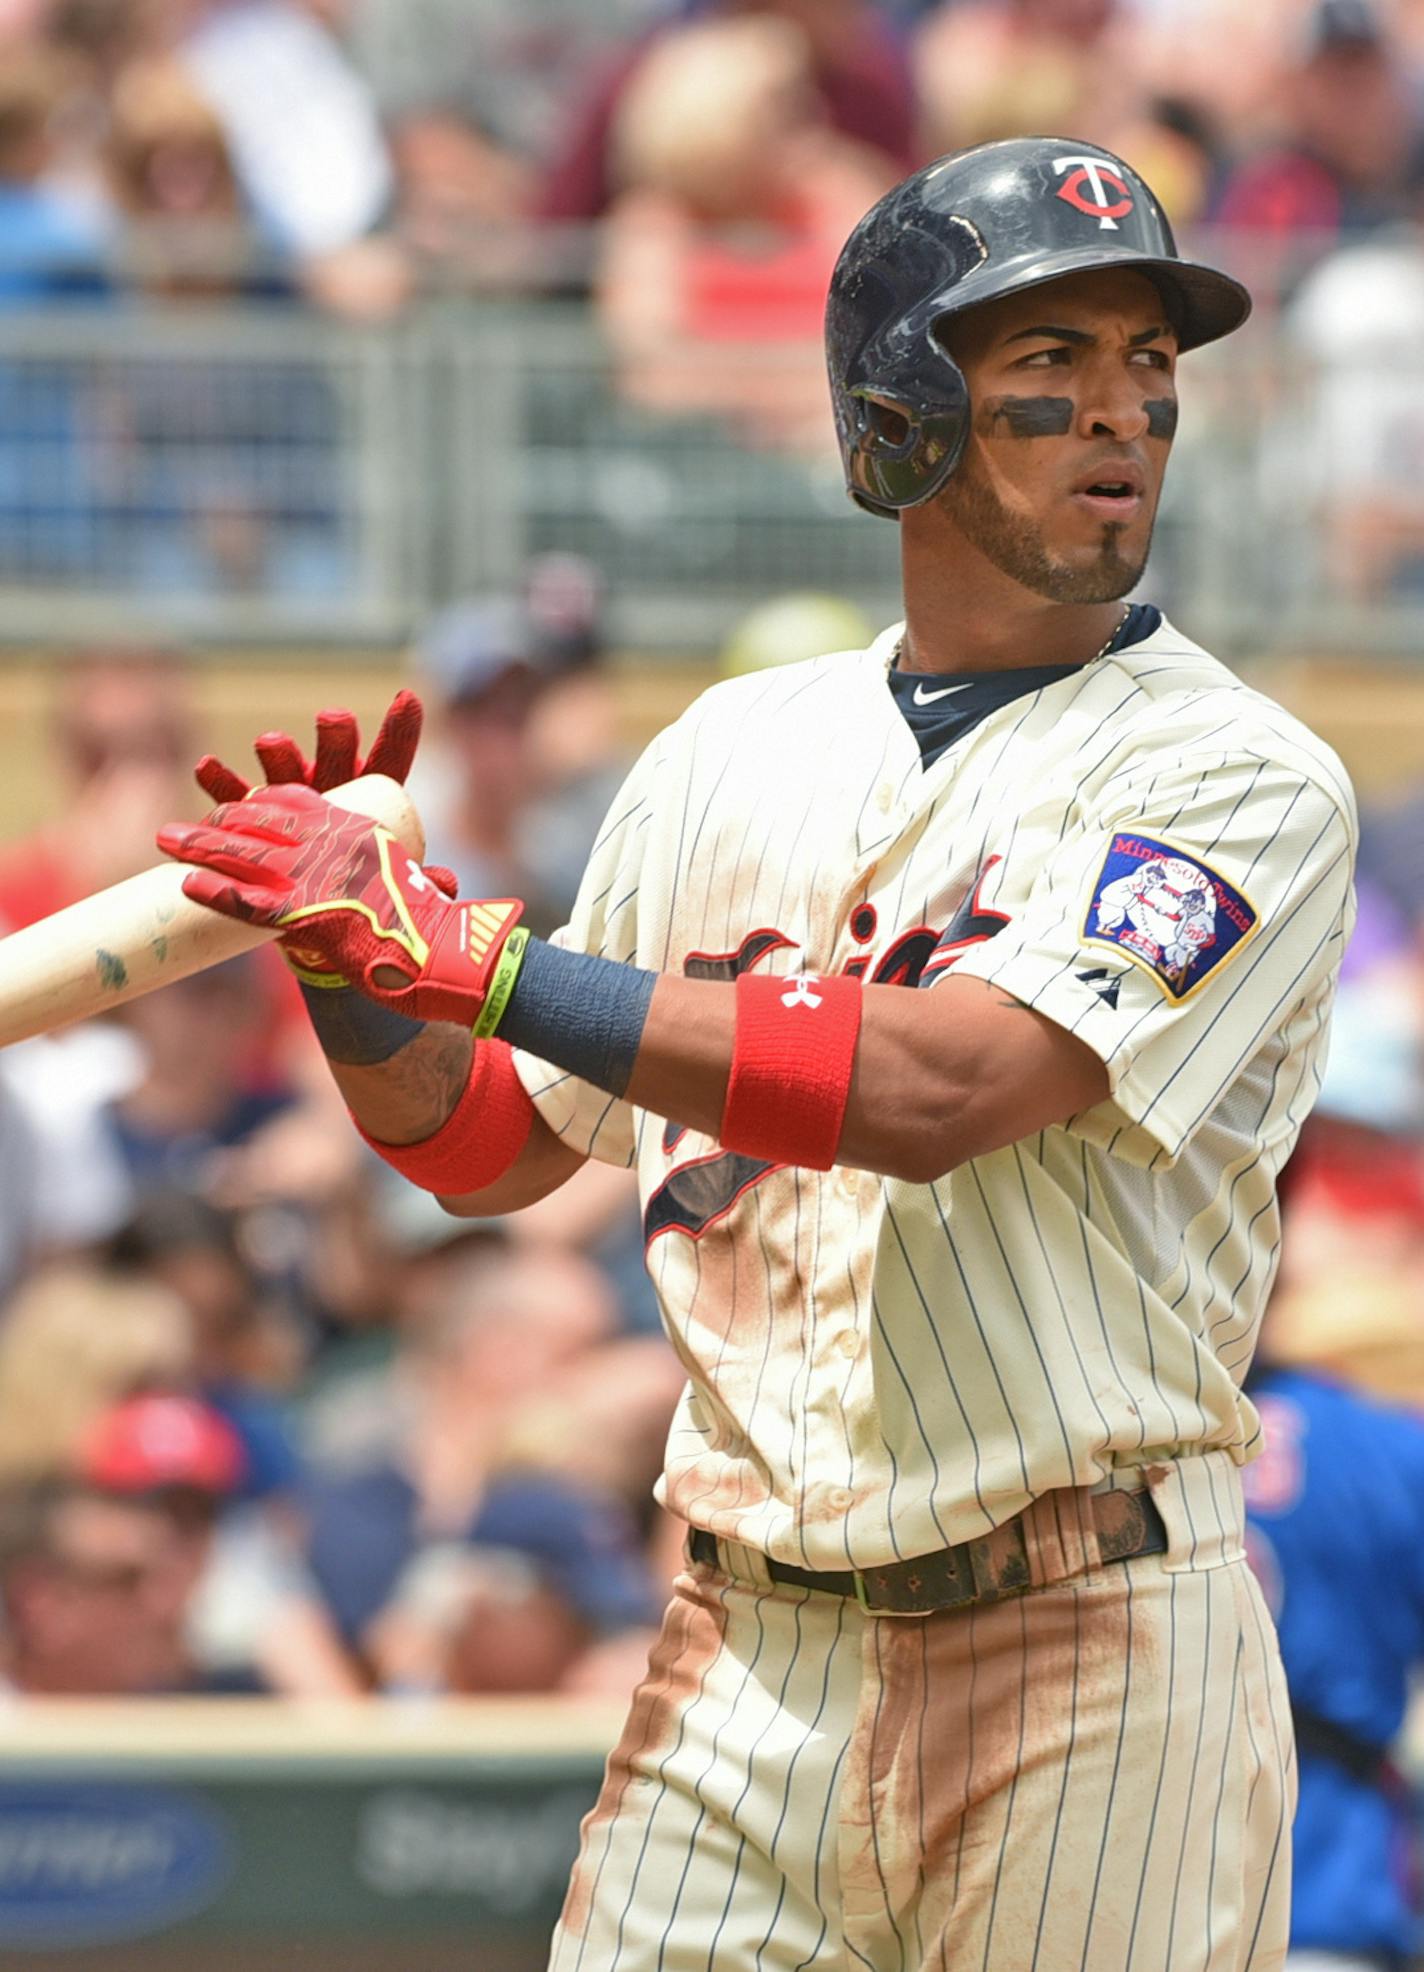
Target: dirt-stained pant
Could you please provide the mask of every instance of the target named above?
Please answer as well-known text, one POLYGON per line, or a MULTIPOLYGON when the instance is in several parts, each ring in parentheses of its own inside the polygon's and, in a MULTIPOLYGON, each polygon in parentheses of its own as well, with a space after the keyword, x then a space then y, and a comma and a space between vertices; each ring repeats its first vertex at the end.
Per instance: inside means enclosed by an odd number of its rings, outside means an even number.
POLYGON ((1173 1468, 1152 1490, 1169 1529, 1170 1551, 1105 1565, 1002 1602, 915 1619, 872 1617, 844 1597, 770 1584, 756 1555, 730 1547, 731 1574, 696 1564, 683 1574, 582 1840, 550 1972, 1131 1972, 1277 1972, 1287 1945, 1294 1766, 1287 1698, 1273 1628, 1240 1549, 1239 1492, 1229 1461, 1214 1453, 1173 1468))

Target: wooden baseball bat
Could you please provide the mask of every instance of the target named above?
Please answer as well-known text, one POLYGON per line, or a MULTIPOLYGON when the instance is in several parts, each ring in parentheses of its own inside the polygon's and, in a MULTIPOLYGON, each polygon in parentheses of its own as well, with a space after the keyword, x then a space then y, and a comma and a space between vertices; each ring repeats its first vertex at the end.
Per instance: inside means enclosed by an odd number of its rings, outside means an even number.
MULTIPOLYGON (((0 1046, 109 1011, 132 999, 269 942, 276 934, 269 929, 241 924, 189 899, 180 888, 188 866, 169 861, 109 887, 0 940, 0 1046)), ((424 832, 406 789, 383 775, 367 775, 330 791, 327 799, 385 824, 418 861, 424 855, 424 832)))

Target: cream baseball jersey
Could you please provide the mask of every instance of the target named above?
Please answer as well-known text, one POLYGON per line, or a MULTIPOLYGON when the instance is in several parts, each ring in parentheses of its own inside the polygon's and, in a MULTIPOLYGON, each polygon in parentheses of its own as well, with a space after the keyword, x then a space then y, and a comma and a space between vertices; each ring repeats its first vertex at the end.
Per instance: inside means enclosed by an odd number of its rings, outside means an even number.
MULTIPOLYGON (((739 1157, 521 1054, 520 1074, 545 1119, 572 1148, 638 1169, 651 1272, 689 1382, 669 1437, 662 1496, 691 1524, 806 1568, 870 1567, 977 1537, 1050 1489, 1134 1482, 1125 1469, 1215 1450, 1243 1464, 1258 1448, 1259 1422, 1240 1388, 1277 1261, 1275 1182, 1318 1088, 1334 977, 1351 922, 1355 808, 1345 772, 1326 745, 1161 619, 1146 637, 998 707, 928 764, 888 685, 899 625, 868 648, 717 685, 651 745, 612 807, 562 943, 645 967, 725 980, 756 967, 805 997, 831 972, 930 993, 957 974, 991 982, 1081 1038, 1106 1063, 1112 1094, 1101 1106, 920 1186, 842 1167, 825 1174, 739 1157)), ((1235 1525, 1240 1504, 1223 1500, 1217 1520, 1235 1525)))

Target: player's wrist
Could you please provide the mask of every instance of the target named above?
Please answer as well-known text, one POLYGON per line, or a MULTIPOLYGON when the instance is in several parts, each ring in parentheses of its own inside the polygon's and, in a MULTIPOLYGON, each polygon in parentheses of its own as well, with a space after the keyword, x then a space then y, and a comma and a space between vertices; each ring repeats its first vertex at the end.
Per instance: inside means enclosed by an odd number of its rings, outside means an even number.
POLYGON ((478 1038, 492 1034, 613 1095, 621 1097, 629 1086, 658 973, 597 956, 566 950, 531 936, 509 958, 513 969, 491 981, 485 1013, 474 1030, 478 1038))
POLYGON ((294 967, 313 1031, 328 1060, 338 1066, 361 1067, 378 1066, 393 1057, 424 1031, 426 1023, 398 1012, 368 997, 342 980, 332 984, 325 980, 314 983, 294 967))

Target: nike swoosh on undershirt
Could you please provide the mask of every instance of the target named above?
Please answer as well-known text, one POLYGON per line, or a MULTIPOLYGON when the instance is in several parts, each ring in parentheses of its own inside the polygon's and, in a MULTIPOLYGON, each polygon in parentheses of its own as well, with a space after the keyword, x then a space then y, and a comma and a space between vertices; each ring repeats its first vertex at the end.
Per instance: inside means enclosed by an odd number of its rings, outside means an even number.
POLYGON ((953 694, 969 688, 970 680, 966 682, 926 693, 922 685, 917 686, 912 696, 912 702, 917 705, 926 705, 953 694))

